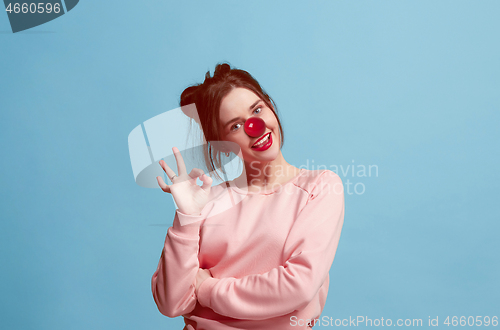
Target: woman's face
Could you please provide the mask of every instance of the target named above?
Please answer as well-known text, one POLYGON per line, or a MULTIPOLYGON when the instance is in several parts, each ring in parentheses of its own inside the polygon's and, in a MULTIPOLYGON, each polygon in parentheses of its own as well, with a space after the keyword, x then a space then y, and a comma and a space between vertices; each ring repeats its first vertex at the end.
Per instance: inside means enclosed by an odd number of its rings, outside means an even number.
POLYGON ((220 120, 222 127, 222 132, 223 140, 236 143, 240 148, 245 162, 268 162, 276 159, 280 152, 280 139, 278 122, 273 112, 260 97, 253 92, 245 88, 234 88, 222 100, 220 108, 220 120), (257 137, 253 137, 247 134, 244 128, 246 120, 252 117, 257 117, 265 121, 265 130, 263 134, 257 137), (261 150, 252 147, 260 138, 266 135, 271 132, 271 146, 265 150, 261 150))

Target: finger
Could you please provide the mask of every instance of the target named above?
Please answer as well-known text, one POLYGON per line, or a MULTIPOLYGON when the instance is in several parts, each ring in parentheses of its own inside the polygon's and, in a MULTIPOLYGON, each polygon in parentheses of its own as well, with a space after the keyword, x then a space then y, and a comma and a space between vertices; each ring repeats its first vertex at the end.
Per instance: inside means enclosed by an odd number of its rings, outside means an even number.
POLYGON ((202 175, 204 174, 203 170, 197 168, 193 168, 189 174, 190 178, 191 176, 191 181, 196 184, 196 179, 202 175))
POLYGON ((175 174, 176 173, 172 170, 170 168, 166 163, 164 160, 160 160, 159 163, 160 165, 166 173, 169 178, 169 179, 173 177, 175 174))
POLYGON ((173 147, 172 149, 174 153, 174 155, 176 159, 179 176, 183 175, 187 173, 186 167, 184 161, 180 152, 177 147, 173 147))
POLYGON ((200 178, 200 179, 203 183, 204 184, 200 187, 207 192, 210 192, 211 184, 212 186, 213 179, 205 174, 203 174, 200 178))
MULTIPOLYGON (((197 180, 199 177, 202 182, 204 181, 200 178, 204 175, 204 171, 201 169, 197 168, 193 168, 189 175, 192 179, 190 180, 193 184, 197 184, 197 180)), ((211 184, 213 182, 210 182, 210 186, 211 184)))
POLYGON ((163 179, 159 176, 155 177, 157 178, 158 183, 160 187, 164 192, 171 193, 170 188, 167 184, 164 183, 163 179))

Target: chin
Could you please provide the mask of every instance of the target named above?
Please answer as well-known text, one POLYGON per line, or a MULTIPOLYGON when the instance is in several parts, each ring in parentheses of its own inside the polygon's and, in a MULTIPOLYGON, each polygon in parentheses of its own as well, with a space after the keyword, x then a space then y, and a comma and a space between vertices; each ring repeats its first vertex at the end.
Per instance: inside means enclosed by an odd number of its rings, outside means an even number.
POLYGON ((252 153, 252 155, 246 155, 245 160, 247 159, 250 161, 264 162, 266 163, 275 160, 279 155, 279 148, 275 148, 274 144, 271 148, 265 151, 261 152, 252 153))

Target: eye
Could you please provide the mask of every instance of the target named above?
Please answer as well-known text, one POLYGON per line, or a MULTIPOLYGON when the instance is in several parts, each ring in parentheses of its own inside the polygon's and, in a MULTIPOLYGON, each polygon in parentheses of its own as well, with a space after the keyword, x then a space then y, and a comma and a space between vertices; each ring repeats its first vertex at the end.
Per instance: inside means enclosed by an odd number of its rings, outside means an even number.
MULTIPOLYGON (((236 131, 239 127, 236 125, 241 125, 241 123, 237 123, 233 125, 230 129, 231 132, 236 131)), ((262 107, 261 106, 257 107, 254 111, 253 109, 253 113, 255 113, 260 114, 262 111, 262 107)))
POLYGON ((235 126, 240 125, 242 125, 238 123, 236 124, 231 127, 231 131, 235 131, 238 127, 235 126))

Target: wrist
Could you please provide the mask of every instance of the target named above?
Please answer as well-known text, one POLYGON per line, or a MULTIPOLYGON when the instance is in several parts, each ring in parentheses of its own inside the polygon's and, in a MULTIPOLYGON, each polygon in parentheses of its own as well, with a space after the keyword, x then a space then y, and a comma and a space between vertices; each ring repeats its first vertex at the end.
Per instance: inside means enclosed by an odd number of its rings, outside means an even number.
POLYGON ((177 209, 174 219, 173 226, 173 230, 179 233, 185 234, 189 236, 199 235, 200 227, 203 219, 205 218, 201 215, 188 215, 181 212, 177 209))
POLYGON ((211 308, 211 294, 214 287, 220 280, 212 277, 210 277, 203 281, 199 287, 196 295, 197 299, 201 306, 211 308))

